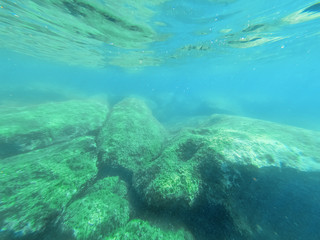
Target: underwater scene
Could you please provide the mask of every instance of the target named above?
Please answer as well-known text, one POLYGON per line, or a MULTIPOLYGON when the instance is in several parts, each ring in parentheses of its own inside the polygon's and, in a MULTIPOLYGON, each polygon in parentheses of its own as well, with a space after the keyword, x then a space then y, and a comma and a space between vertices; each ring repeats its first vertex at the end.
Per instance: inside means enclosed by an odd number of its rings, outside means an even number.
POLYGON ((182 0, 116 0, 0 0, 0 240, 320 240, 320 2, 309 0, 182 0))

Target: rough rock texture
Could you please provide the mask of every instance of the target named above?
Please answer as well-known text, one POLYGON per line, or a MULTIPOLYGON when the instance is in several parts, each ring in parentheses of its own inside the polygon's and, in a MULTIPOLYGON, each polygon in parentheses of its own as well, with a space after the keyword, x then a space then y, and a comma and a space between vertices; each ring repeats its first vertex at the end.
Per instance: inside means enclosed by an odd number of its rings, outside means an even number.
POLYGON ((296 240, 301 239, 320 240, 320 153, 320 133, 259 120, 234 116, 214 115, 207 119, 202 119, 184 129, 175 129, 168 141, 166 131, 153 116, 144 101, 129 97, 116 105, 106 119, 108 108, 98 102, 88 101, 74 101, 30 107, 1 110, 0 129, 0 185, 0 239, 108 239, 193 239, 189 231, 198 240, 217 239, 258 240, 296 240), (152 225, 149 221, 135 220, 129 222, 130 217, 151 220, 159 225, 152 225), (188 231, 176 229, 181 223, 188 231))
POLYGON ((117 230, 112 236, 105 238, 105 240, 123 240, 127 239, 134 240, 194 240, 191 234, 183 229, 175 230, 163 230, 160 228, 152 225, 146 221, 143 221, 139 219, 135 219, 130 221, 127 225, 117 230))
POLYGON ((41 231, 53 220, 57 217, 73 196, 81 189, 82 185, 95 176, 97 172, 96 161, 97 160, 95 143, 93 137, 80 137, 69 142, 58 144, 45 148, 3 159, 0 163, 1 174, 0 175, 1 194, 0 217, 1 232, 12 232, 20 236, 31 234, 41 231))
POLYGON ((165 131, 161 124, 153 117, 151 112, 144 102, 141 100, 133 98, 127 98, 114 106, 104 126, 99 134, 97 141, 99 150, 100 163, 105 164, 113 168, 119 168, 127 170, 132 173, 136 172, 140 168, 153 161, 160 154, 165 138, 165 131))
POLYGON ((80 136, 89 135, 98 130, 103 124, 106 118, 108 111, 107 106, 97 101, 87 100, 80 101, 75 101, 58 102, 25 107, 13 108, 4 108, 0 110, 0 158, 6 157, 21 153, 30 151, 48 146, 53 144, 70 140, 80 136))
POLYGON ((129 216, 130 212, 129 203, 127 199, 127 191, 126 184, 117 177, 108 177, 98 181, 86 191, 86 194, 72 203, 67 209, 63 219, 63 223, 65 231, 72 231, 75 239, 102 239, 103 236, 106 236, 116 229, 125 225, 129 220, 129 216))
MULTIPOLYGON (((299 208, 298 201, 303 206, 308 206, 306 211, 311 208, 318 209, 315 199, 320 199, 320 191, 316 187, 320 180, 320 133, 254 119, 222 115, 214 115, 199 127, 186 129, 177 134, 169 143, 158 159, 134 176, 134 185, 138 193, 148 205, 165 208, 174 206, 191 212, 201 204, 210 212, 210 208, 223 207, 233 225, 232 230, 237 232, 245 239, 279 239, 290 239, 293 235, 302 236, 305 232, 317 227, 320 217, 306 219, 302 210, 297 211, 284 206, 286 202, 290 202, 292 208, 299 208), (289 218, 285 227, 277 223, 283 219, 289 218), (301 223, 300 228, 294 227, 294 221, 301 223)), ((196 218, 212 218, 212 221, 218 221, 204 212, 202 216, 196 218)), ((210 220, 198 226, 200 228, 206 224, 210 224, 210 220)), ((311 209, 307 216, 313 216, 311 209)))
MULTIPOLYGON (((199 166, 203 182, 205 182, 204 192, 209 205, 220 204, 224 206, 232 218, 235 227, 246 239, 299 239, 304 237, 308 231, 319 227, 320 210, 316 205, 316 199, 320 199, 320 192, 318 188, 320 180, 320 133, 293 127, 258 120, 231 116, 218 115, 213 117, 194 133, 205 135, 208 142, 207 151, 213 156, 204 158, 199 166)), ((310 239, 318 239, 320 235, 310 237, 310 239)))
POLYGON ((167 145, 167 146, 158 159, 144 169, 141 169, 138 174, 134 178, 134 185, 138 192, 142 193, 143 197, 149 205, 159 206, 163 207, 182 206, 188 207, 192 206, 201 191, 201 185, 202 181, 199 174, 198 166, 198 162, 195 156, 194 156, 199 148, 203 145, 203 138, 188 134, 183 133, 172 139, 167 145))
POLYGON ((214 116, 195 133, 203 135, 207 135, 207 138, 210 142, 210 147, 223 156, 225 161, 232 163, 243 165, 251 165, 259 168, 268 166, 293 168, 302 171, 320 171, 320 156, 317 149, 320 149, 320 133, 298 128, 249 118, 221 115, 214 116))

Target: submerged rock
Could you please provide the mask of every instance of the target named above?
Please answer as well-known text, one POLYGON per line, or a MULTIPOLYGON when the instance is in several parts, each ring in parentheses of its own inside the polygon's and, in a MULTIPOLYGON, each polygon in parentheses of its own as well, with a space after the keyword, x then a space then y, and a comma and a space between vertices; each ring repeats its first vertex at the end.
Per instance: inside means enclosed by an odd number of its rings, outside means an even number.
POLYGON ((149 222, 138 219, 135 219, 130 221, 127 225, 119 229, 113 234, 109 237, 105 238, 105 240, 122 240, 126 239, 135 240, 194 240, 193 236, 188 232, 183 229, 173 230, 164 230, 156 226, 151 225, 149 222))
POLYGON ((75 239, 102 239, 103 236, 106 236, 116 229, 125 225, 129 220, 129 216, 130 212, 129 203, 127 199, 127 191, 126 184, 117 177, 107 177, 109 178, 102 179, 97 182, 87 190, 85 196, 82 197, 73 202, 67 209, 64 215, 63 220, 64 231, 72 231, 75 239))
POLYGON ((141 100, 133 98, 127 98, 114 106, 104 126, 99 133, 97 140, 99 151, 100 163, 108 166, 114 169, 123 170, 133 173, 151 162, 158 157, 162 149, 165 138, 165 131, 161 124, 153 117, 151 112, 145 103, 141 100))
POLYGON ((32 106, 15 108, 5 108, 0 111, 1 116, 0 121, 0 159, 17 154, 30 151, 48 146, 53 144, 70 140, 77 137, 92 134, 100 128, 105 121, 108 111, 107 106, 99 102, 90 100, 84 101, 70 101, 55 103, 51 103, 32 106))
POLYGON ((317 149, 320 147, 320 133, 303 129, 260 120, 241 117, 222 115, 215 115, 206 123, 204 123, 200 129, 194 131, 195 134, 199 134, 205 136, 210 143, 209 147, 222 156, 224 161, 231 164, 244 165, 249 165, 260 168, 273 166, 281 168, 286 167, 293 168, 302 171, 320 171, 320 156, 317 149))
MULTIPOLYGON (((320 198, 320 191, 318 187, 320 183, 320 155, 318 150, 320 146, 320 133, 299 128, 258 120, 239 117, 218 115, 213 117, 194 133, 204 134, 209 142, 208 149, 213 153, 212 158, 207 158, 199 164, 202 180, 206 183, 204 195, 210 205, 223 205, 232 219, 235 229, 247 239, 303 239, 307 232, 311 232, 320 227, 320 209, 316 203, 320 198)), ((316 236, 308 237, 310 239, 319 239, 320 233, 316 236)))
MULTIPOLYGON (((208 209, 200 215, 188 217, 189 225, 197 231, 204 229, 214 228, 211 222, 200 220, 215 218, 211 216, 206 216, 206 212, 215 212, 209 209, 224 208, 234 232, 238 232, 244 239, 276 239, 280 238, 289 239, 288 229, 298 236, 316 226, 320 215, 314 216, 311 211, 307 210, 310 219, 305 219, 302 210, 297 211, 287 208, 281 208, 285 202, 289 202, 293 206, 299 208, 299 203, 313 208, 320 213, 315 199, 320 199, 320 190, 316 187, 320 182, 320 133, 302 129, 259 120, 233 116, 219 115, 213 115, 210 119, 197 128, 188 128, 177 134, 168 144, 158 159, 135 175, 133 183, 135 188, 144 201, 150 206, 165 209, 175 209, 184 212, 193 212, 193 209, 208 209), (290 218, 291 223, 286 224, 287 229, 275 223, 280 221, 279 216, 290 218), (306 221, 300 221, 301 231, 292 224, 302 218, 306 221)), ((219 222, 219 215, 215 221, 219 222)))
POLYGON ((1 174, 0 176, 1 194, 0 217, 1 232, 11 233, 16 236, 22 236, 39 233, 55 221, 58 216, 72 198, 88 180, 92 179, 97 174, 96 161, 97 160, 95 143, 93 137, 81 137, 71 141, 51 146, 43 149, 35 150, 31 152, 6 158, 0 161, 1 174))
MULTIPOLYGON (((67 114, 51 114, 57 124, 41 123, 50 116, 36 118, 47 104, 35 107, 31 114, 36 121, 33 128, 20 111, 21 122, 16 122, 17 128, 12 127, 10 137, 1 137, 2 145, 5 140, 14 146, 15 141, 36 150, 4 158, 0 162, 1 173, 0 178, 1 189, 0 220, 0 237, 9 236, 41 239, 51 230, 55 239, 60 239, 55 232, 61 231, 62 239, 194 239, 187 231, 171 227, 161 228, 141 220, 129 220, 140 215, 146 219, 155 216, 160 220, 183 223, 197 239, 237 239, 241 240, 298 239, 318 240, 320 236, 314 229, 320 229, 320 209, 318 205, 320 197, 320 133, 250 118, 222 115, 214 115, 191 126, 175 132, 169 140, 163 126, 153 117, 145 102, 129 97, 116 105, 103 125, 103 120, 107 111, 104 105, 87 103, 89 116, 80 119, 80 112, 75 107, 67 114), (67 140, 79 135, 97 133, 97 145, 94 137, 88 136, 67 140), (63 120, 73 131, 65 132, 63 120), (135 208, 131 213, 128 194, 135 208), (24 135, 22 130, 23 126, 29 126, 24 135), (77 119, 71 114, 78 111, 77 119), (47 138, 54 135, 48 144, 47 138)), ((61 106, 74 106, 74 102, 67 102, 61 106)), ((14 153, 28 150, 14 148, 14 153)), ((8 121, 10 114, 3 111, 8 121)), ((10 130, 0 126, 2 132, 10 130)))
POLYGON ((177 137, 173 138, 167 145, 160 157, 146 168, 139 171, 134 178, 134 185, 137 190, 143 197, 149 205, 160 207, 174 207, 181 206, 189 208, 192 206, 201 191, 202 180, 199 174, 198 161, 193 157, 203 144, 203 138, 183 133, 177 137))

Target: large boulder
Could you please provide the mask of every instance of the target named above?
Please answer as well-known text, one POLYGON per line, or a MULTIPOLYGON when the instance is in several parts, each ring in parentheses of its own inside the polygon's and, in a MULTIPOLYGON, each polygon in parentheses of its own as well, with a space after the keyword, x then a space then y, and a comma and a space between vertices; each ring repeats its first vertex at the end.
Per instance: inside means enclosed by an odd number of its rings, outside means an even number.
POLYGON ((223 205, 233 221, 234 228, 246 239, 304 239, 308 234, 308 239, 319 239, 320 232, 315 229, 320 229, 320 209, 317 203, 320 198, 320 155, 318 149, 320 149, 320 133, 299 128, 253 119, 231 116, 215 115, 194 133, 204 135, 209 143, 207 147, 212 157, 203 158, 199 167, 202 180, 205 184, 203 196, 208 200, 208 205, 223 205))
POLYGON ((87 189, 85 195, 72 202, 67 208, 63 218, 63 227, 65 232, 69 232, 72 231, 75 239, 102 239, 102 237, 106 236, 116 229, 125 225, 129 220, 129 216, 130 212, 129 203, 127 199, 127 188, 125 183, 117 177, 108 177, 97 181, 93 186, 92 186, 87 189))
POLYGON ((23 236, 31 234, 37 234, 45 230, 58 216, 71 200, 88 181, 94 178, 97 172, 96 163, 97 159, 95 142, 93 137, 80 137, 68 142, 58 144, 42 149, 6 158, 0 161, 0 182, 1 188, 0 193, 1 197, 0 212, 1 235, 10 234, 14 236, 23 236))
POLYGON ((139 171, 134 177, 133 183, 137 191, 148 204, 148 205, 165 208, 181 206, 189 208, 195 203, 196 198, 200 195, 202 183, 198 168, 199 163, 194 156, 203 144, 204 138, 186 132, 182 132, 169 141, 166 147, 158 159, 153 162, 146 167, 139 170, 139 171))
POLYGON ((105 124, 98 135, 97 142, 99 150, 99 158, 100 164, 109 166, 108 168, 125 170, 131 173, 133 173, 151 162, 158 157, 161 152, 165 138, 165 131, 161 124, 154 118, 150 110, 142 100, 134 98, 127 98, 115 105, 112 110, 105 124))
POLYGON ((187 231, 182 228, 178 229, 163 229, 157 226, 151 224, 147 221, 143 221, 139 219, 135 219, 130 221, 127 225, 119 229, 109 237, 105 238, 105 240, 122 240, 126 239, 135 240, 194 240, 193 236, 187 231))
POLYGON ((164 209, 173 208, 185 212, 196 213, 195 209, 207 209, 206 211, 188 218, 191 228, 198 229, 205 229, 214 228, 211 221, 219 222, 219 217, 205 215, 218 211, 213 209, 223 208, 232 229, 246 239, 275 239, 282 238, 291 239, 292 235, 300 236, 318 226, 320 214, 314 215, 312 211, 320 212, 316 199, 320 199, 320 191, 317 187, 320 182, 320 133, 312 131, 249 118, 221 115, 214 115, 196 128, 188 128, 181 131, 171 139, 159 158, 144 169, 135 174, 133 184, 139 195, 150 206, 164 209), (285 224, 279 225, 280 220, 286 220, 285 224), (284 207, 290 201, 291 207, 284 207), (197 221, 202 224, 194 226, 197 221), (299 210, 299 206, 307 207, 299 210), (200 218, 207 219, 201 222, 200 218), (296 222, 300 227, 295 227, 296 222))
POLYGON ((30 151, 48 146, 54 144, 70 140, 80 136, 95 134, 103 124, 107 116, 108 110, 107 106, 97 101, 89 100, 74 100, 72 101, 49 103, 34 106, 22 107, 2 108, 0 111, 0 159, 17 154, 30 151))
POLYGON ((204 135, 210 143, 210 148, 214 149, 216 153, 222 155, 225 163, 253 166, 259 168, 264 167, 293 168, 302 171, 316 171, 320 170, 320 156, 317 149, 320 147, 320 133, 318 132, 298 128, 250 118, 222 115, 214 115, 197 130, 194 133, 204 135))

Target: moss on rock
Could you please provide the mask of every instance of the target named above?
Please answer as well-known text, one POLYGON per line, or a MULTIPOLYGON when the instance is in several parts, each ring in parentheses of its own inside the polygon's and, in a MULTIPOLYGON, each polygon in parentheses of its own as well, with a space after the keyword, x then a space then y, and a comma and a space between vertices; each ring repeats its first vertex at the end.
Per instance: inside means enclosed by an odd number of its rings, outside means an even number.
POLYGON ((206 139, 210 142, 210 148, 223 156, 224 162, 239 165, 249 165, 260 168, 273 166, 276 167, 287 167, 296 169, 302 171, 316 171, 320 170, 320 156, 317 151, 320 147, 320 133, 308 130, 250 118, 222 115, 213 115, 197 132, 207 129, 206 139))
POLYGON ((73 202, 66 210, 64 217, 63 224, 65 231, 72 231, 76 239, 100 239, 116 229, 125 225, 129 220, 129 216, 130 212, 129 203, 127 199, 127 191, 126 184, 117 177, 107 177, 96 182, 93 186, 88 189, 85 196, 82 197, 73 202))
POLYGON ((0 161, 1 173, 0 177, 1 191, 0 219, 2 231, 7 231, 17 233, 21 235, 31 234, 43 230, 50 219, 55 219, 71 199, 73 195, 79 191, 82 185, 95 176, 97 172, 96 161, 97 160, 95 143, 93 137, 80 137, 69 142, 58 144, 45 148, 7 158, 0 161))
POLYGON ((127 98, 114 106, 106 123, 99 134, 97 141, 101 158, 100 159, 101 163, 102 163, 115 168, 123 168, 131 172, 135 172, 158 157, 162 149, 165 138, 165 131, 161 124, 153 117, 151 111, 143 101, 135 98, 127 98))
MULTIPOLYGON (((310 204, 315 207, 314 201, 303 198, 306 191, 310 194, 320 195, 320 191, 316 191, 311 179, 315 182, 320 171, 319 151, 320 145, 320 133, 284 125, 253 119, 234 116, 220 115, 214 115, 195 128, 187 128, 181 131, 169 141, 158 159, 150 164, 145 168, 135 174, 133 184, 139 195, 149 206, 164 209, 173 209, 180 214, 202 208, 206 209, 210 212, 215 212, 215 209, 222 209, 229 225, 233 230, 235 235, 239 234, 246 239, 266 238, 268 231, 262 232, 254 226, 258 223, 268 229, 280 229, 276 232, 286 232, 277 225, 272 223, 272 219, 277 219, 279 211, 284 215, 291 215, 294 220, 302 217, 301 213, 293 214, 284 208, 278 209, 278 213, 274 212, 272 217, 266 213, 272 205, 277 204, 279 197, 284 201, 293 201, 288 197, 282 195, 281 191, 295 191, 294 197, 305 205, 310 204), (279 185, 275 179, 281 179, 279 185), (306 188, 305 182, 310 183, 306 188), (269 183, 273 182, 272 188, 269 183)), ((201 226, 194 225, 194 229, 208 229, 210 224, 205 220, 215 218, 204 214, 186 218, 187 221, 203 222, 201 226)), ((290 230, 300 234, 292 225, 290 230)), ((282 234, 285 239, 289 235, 282 234)), ((308 222, 312 225, 312 221, 306 220, 308 222)))
POLYGON ((159 158, 151 164, 146 169, 142 169, 134 176, 134 185, 138 192, 142 195, 144 200, 150 205, 164 207, 181 205, 187 207, 192 206, 196 199, 200 194, 202 181, 199 174, 197 158, 199 154, 198 151, 203 143, 203 139, 189 133, 184 132, 169 142, 159 158))
POLYGON ((183 229, 173 230, 164 230, 156 226, 151 225, 149 222, 138 219, 135 219, 130 221, 127 225, 119 229, 113 234, 104 240, 193 240, 193 236, 188 232, 183 229))
POLYGON ((15 108, 5 108, 0 111, 1 116, 0 121, 0 158, 2 158, 45 147, 53 144, 70 140, 80 136, 91 134, 98 130, 103 124, 106 118, 108 111, 108 107, 100 102, 89 100, 74 100, 64 102, 54 103, 50 103, 32 106, 15 108))

